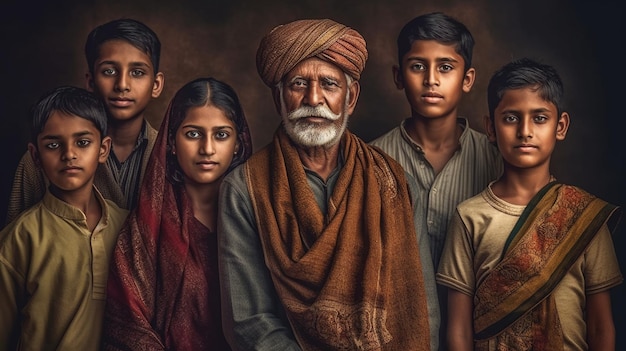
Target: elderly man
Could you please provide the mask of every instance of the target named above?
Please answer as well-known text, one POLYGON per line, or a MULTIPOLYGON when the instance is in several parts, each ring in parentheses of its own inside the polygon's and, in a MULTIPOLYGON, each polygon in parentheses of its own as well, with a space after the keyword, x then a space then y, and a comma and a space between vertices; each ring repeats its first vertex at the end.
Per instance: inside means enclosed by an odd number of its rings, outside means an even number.
POLYGON ((300 20, 277 27, 264 37, 257 52, 257 68, 262 79, 272 89, 275 105, 283 119, 272 142, 227 176, 222 184, 218 225, 218 239, 224 334, 234 350, 425 350, 436 349, 439 318, 433 271, 426 236, 416 233, 410 188, 404 171, 395 161, 377 149, 369 146, 346 129, 349 116, 354 110, 360 91, 359 79, 367 58, 365 40, 355 30, 328 19, 320 20, 300 20))

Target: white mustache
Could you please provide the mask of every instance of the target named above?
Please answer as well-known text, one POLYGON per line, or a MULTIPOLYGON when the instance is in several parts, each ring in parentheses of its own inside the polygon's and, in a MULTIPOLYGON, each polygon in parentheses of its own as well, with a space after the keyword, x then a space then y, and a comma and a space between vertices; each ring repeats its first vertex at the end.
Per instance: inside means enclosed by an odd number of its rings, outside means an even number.
POLYGON ((328 107, 323 105, 313 107, 311 106, 302 106, 291 112, 287 114, 287 119, 291 121, 297 120, 302 118, 313 117, 319 117, 327 119, 333 121, 335 121, 341 117, 341 114, 334 114, 328 107))

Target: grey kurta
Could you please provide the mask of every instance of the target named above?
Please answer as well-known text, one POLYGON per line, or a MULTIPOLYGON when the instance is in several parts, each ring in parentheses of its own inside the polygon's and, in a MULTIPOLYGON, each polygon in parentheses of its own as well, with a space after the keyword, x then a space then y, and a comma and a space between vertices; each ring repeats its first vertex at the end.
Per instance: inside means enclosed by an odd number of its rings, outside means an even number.
MULTIPOLYGON (((224 178, 220 192, 220 207, 218 221, 218 244, 220 275, 220 283, 222 294, 222 313, 224 334, 234 350, 300 350, 294 337, 275 290, 268 270, 266 266, 245 176, 244 167, 239 166, 224 178)), ((440 319, 433 265, 429 249, 428 238, 421 227, 415 221, 427 299, 432 350, 437 350, 440 319)), ((313 172, 306 171, 307 180, 322 211, 326 213, 326 204, 332 193, 340 168, 337 168, 325 182, 313 172)), ((416 195, 416 186, 413 179, 407 175, 414 200, 416 195)))

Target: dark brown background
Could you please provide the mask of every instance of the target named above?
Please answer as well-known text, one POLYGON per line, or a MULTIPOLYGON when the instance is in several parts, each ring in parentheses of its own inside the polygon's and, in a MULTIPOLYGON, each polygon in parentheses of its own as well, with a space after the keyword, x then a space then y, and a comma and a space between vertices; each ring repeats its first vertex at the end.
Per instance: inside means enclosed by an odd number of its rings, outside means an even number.
MULTIPOLYGON (((27 1, 8 0, 0 10, 2 41, 0 68, 3 94, 0 99, 2 167, 0 185, 0 217, 4 218, 13 171, 28 142, 28 110, 41 94, 60 84, 83 85, 86 68, 83 47, 87 33, 97 25, 119 17, 131 17, 142 21, 154 29, 163 43, 161 68, 166 77, 164 93, 149 107, 148 118, 158 128, 169 98, 186 82, 200 76, 213 76, 229 83, 238 91, 252 129, 255 150, 267 143, 279 121, 271 102, 271 95, 256 73, 254 57, 260 38, 277 24, 301 18, 331 18, 357 29, 367 40, 370 58, 361 79, 362 93, 350 126, 353 132, 368 141, 397 125, 409 112, 403 93, 394 88, 390 66, 396 62, 395 38, 403 24, 417 15, 432 11, 443 11, 456 17, 466 24, 475 36, 474 65, 477 70, 477 80, 471 93, 466 96, 460 109, 476 129, 482 130, 482 116, 487 113, 485 90, 489 77, 498 67, 512 59, 529 56, 553 65, 560 71, 566 87, 566 104, 573 120, 567 139, 559 144, 553 159, 553 172, 559 180, 580 186, 611 202, 626 205, 626 159, 622 142, 624 85, 624 11, 616 10, 609 0, 592 1, 537 0, 515 1, 430 1, 402 0, 398 1, 354 0, 244 1, 240 0, 220 1, 207 0, 149 1, 92 0, 88 1, 48 1, 36 6, 27 1)), ((618 337, 618 349, 626 349, 626 309, 624 300, 626 289, 623 285, 613 290, 614 315, 618 337)), ((626 273, 624 253, 626 224, 622 223, 614 238, 622 269, 626 273)))

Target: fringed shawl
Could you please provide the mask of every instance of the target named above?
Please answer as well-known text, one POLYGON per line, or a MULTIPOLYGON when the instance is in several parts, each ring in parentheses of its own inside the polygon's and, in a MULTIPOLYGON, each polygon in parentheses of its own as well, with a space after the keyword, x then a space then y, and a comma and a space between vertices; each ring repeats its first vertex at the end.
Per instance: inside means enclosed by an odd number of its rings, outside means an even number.
POLYGON ((307 182, 304 169, 297 152, 280 127, 272 143, 249 159, 246 169, 253 206, 267 265, 280 299, 286 310, 292 328, 301 347, 306 350, 429 350, 429 329, 426 299, 409 191, 403 169, 387 155, 369 146, 348 131, 342 139, 343 155, 345 162, 328 204, 328 213, 322 213, 307 182))

